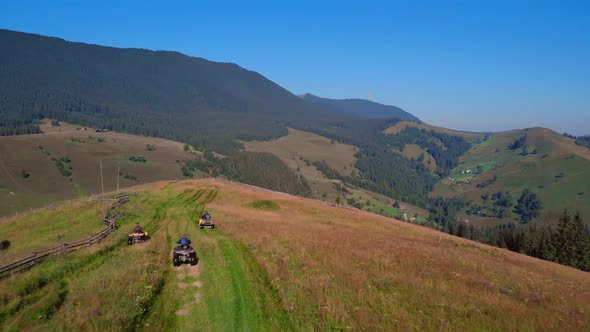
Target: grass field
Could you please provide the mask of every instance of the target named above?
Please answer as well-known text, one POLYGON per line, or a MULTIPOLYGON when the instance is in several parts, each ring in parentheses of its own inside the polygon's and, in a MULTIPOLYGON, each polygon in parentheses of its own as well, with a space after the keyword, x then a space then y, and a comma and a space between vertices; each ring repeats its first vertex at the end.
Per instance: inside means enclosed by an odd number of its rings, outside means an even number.
POLYGON ((343 175, 350 175, 355 169, 353 165, 356 161, 354 154, 358 152, 358 148, 354 146, 336 142, 333 142, 329 139, 319 135, 289 128, 289 134, 274 141, 250 142, 244 142, 245 149, 248 151, 273 153, 277 156, 291 168, 295 170, 299 167, 302 168, 306 166, 305 159, 310 162, 319 161, 324 161, 331 167, 343 175))
MULTIPOLYGON (((578 210, 585 216, 586 221, 590 222, 590 205, 587 204, 590 193, 590 149, 575 145, 573 140, 543 128, 532 128, 526 131, 528 149, 531 153, 525 156, 521 155, 521 149, 512 150, 507 147, 517 139, 525 134, 524 130, 493 135, 475 145, 461 158, 458 166, 452 170, 451 175, 438 183, 431 195, 435 196, 440 195, 451 197, 457 195, 482 204, 481 195, 487 193, 491 195, 498 191, 509 191, 516 200, 522 191, 526 188, 538 194, 543 205, 542 216, 538 222, 555 223, 563 209, 578 210), (467 169, 476 170, 479 165, 482 173, 461 174, 467 169), (487 180, 491 183, 484 187, 476 187, 487 180)), ((505 222, 508 220, 496 219, 495 222, 505 222)))
POLYGON ((81 127, 63 123, 58 127, 51 127, 46 123, 40 126, 45 134, 0 137, 0 216, 28 209, 47 205, 53 202, 94 194, 101 192, 100 161, 102 160, 105 192, 115 190, 117 185, 117 168, 121 172, 119 179, 121 188, 161 180, 182 179, 181 167, 184 159, 195 158, 192 154, 184 151, 181 143, 160 139, 108 132, 97 133, 91 128, 85 131, 81 127), (71 176, 63 176, 52 158, 58 159, 66 157, 72 160, 64 165, 71 168, 71 176), (130 162, 129 157, 143 155, 147 162, 130 162), (146 147, 149 143, 154 149, 149 152, 146 147))
POLYGON ((210 180, 193 180, 174 183, 162 182, 144 186, 151 191, 134 198, 124 207, 119 229, 98 246, 47 261, 31 270, 0 282, 0 326, 5 330, 332 330, 584 330, 590 323, 590 278, 588 273, 450 236, 424 228, 360 211, 334 207, 324 203, 246 186, 210 180), (174 243, 183 233, 193 240, 201 260, 196 267, 185 266, 173 268, 170 255, 174 243), (144 244, 129 246, 125 244, 125 234, 136 221, 144 223, 153 239, 144 244), (204 208, 212 213, 218 227, 214 230, 198 230, 195 219, 204 208))

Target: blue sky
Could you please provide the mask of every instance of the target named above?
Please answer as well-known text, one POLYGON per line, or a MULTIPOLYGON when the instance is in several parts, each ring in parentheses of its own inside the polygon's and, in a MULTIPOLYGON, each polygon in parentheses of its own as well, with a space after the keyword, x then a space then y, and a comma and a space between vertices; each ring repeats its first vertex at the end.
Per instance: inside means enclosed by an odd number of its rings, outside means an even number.
POLYGON ((385 2, 367 1, 210 1, 2 1, 0 5, 0 28, 36 33, 102 45, 172 50, 217 61, 234 62, 248 69, 257 71, 296 94, 308 92, 330 98, 364 98, 401 107, 431 124, 472 131, 496 131, 535 126, 542 126, 579 135, 590 134, 590 1, 389 1, 385 2))

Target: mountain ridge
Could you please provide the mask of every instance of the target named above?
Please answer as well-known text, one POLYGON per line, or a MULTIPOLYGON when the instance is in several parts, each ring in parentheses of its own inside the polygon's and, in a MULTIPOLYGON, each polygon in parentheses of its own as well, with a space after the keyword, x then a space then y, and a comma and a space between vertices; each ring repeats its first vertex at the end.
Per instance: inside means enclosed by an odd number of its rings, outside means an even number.
POLYGON ((317 96, 310 93, 306 93, 298 96, 310 104, 337 112, 341 114, 351 115, 359 117, 365 117, 377 119, 384 118, 396 118, 402 120, 408 120, 418 122, 423 122, 412 114, 396 106, 382 104, 369 100, 357 98, 335 99, 326 98, 317 96))
POLYGON ((286 134, 287 123, 302 128, 337 123, 341 115, 311 106, 284 88, 257 72, 245 69, 234 63, 220 63, 171 51, 156 51, 134 48, 119 48, 67 41, 63 39, 1 29, 0 43, 11 46, 0 54, 0 97, 3 102, 0 106, 0 127, 10 134, 19 133, 19 127, 33 125, 36 120, 46 117, 83 125, 94 126, 132 133, 186 141, 198 146, 211 146, 221 151, 235 150, 239 145, 234 139, 271 139, 286 134), (202 135, 195 135, 196 127, 202 135))

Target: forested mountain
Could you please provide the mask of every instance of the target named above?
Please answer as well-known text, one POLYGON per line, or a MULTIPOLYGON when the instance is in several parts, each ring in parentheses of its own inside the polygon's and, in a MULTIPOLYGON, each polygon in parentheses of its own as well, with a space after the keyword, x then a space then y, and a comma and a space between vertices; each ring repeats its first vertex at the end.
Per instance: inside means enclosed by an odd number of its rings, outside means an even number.
POLYGON ((256 72, 244 69, 235 64, 212 62, 201 58, 191 57, 175 52, 138 49, 122 49, 70 42, 60 39, 0 29, 0 43, 3 47, 0 53, 0 135, 35 133, 34 121, 47 116, 68 122, 143 135, 163 137, 188 142, 196 146, 210 146, 221 152, 235 150, 237 146, 235 139, 249 140, 274 138, 286 134, 287 125, 304 129, 333 123, 341 117, 312 106, 256 72))
POLYGON ((359 99, 344 99, 340 100, 324 98, 307 93, 306 94, 299 96, 309 104, 341 114, 365 118, 393 118, 410 121, 421 122, 417 117, 397 107, 381 104, 367 100, 359 99))

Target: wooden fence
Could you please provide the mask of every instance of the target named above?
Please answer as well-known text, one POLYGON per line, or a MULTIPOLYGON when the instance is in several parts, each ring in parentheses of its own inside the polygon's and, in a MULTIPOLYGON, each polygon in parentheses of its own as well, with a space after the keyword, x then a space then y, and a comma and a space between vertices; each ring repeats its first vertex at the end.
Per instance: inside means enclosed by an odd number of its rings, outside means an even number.
POLYGON ((95 244, 111 233, 116 229, 116 220, 121 216, 114 211, 115 208, 129 202, 129 195, 118 196, 113 199, 114 203, 109 206, 105 211, 100 222, 106 224, 106 227, 100 231, 84 239, 73 242, 65 243, 55 247, 37 251, 29 256, 9 264, 0 267, 0 278, 4 278, 13 274, 30 268, 39 263, 49 256, 66 253, 95 244))

